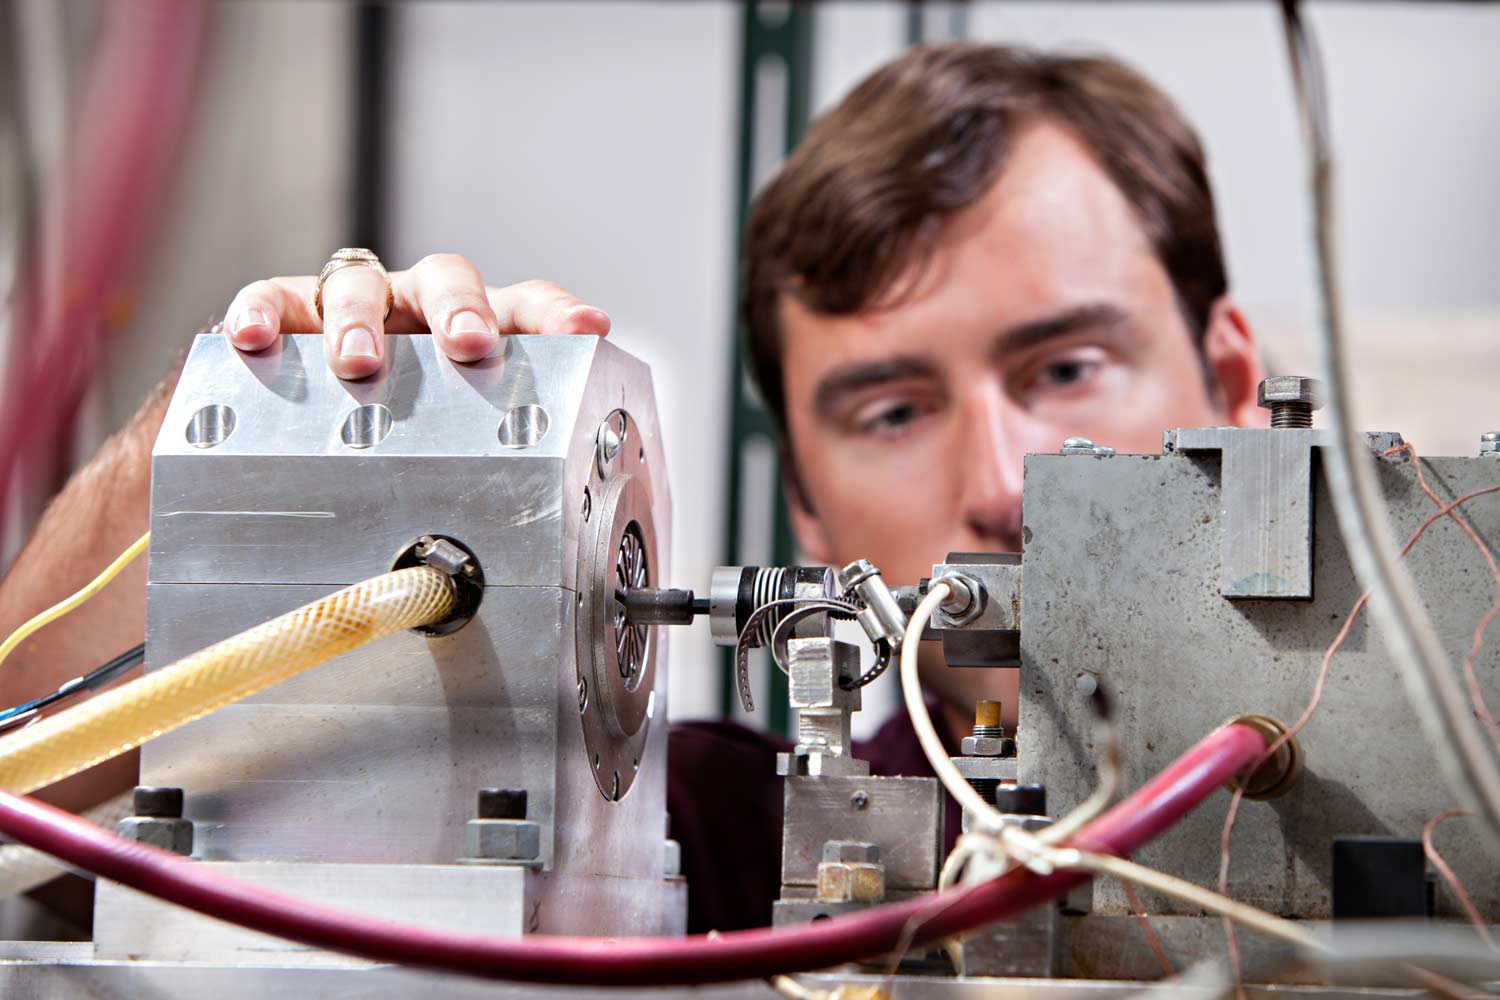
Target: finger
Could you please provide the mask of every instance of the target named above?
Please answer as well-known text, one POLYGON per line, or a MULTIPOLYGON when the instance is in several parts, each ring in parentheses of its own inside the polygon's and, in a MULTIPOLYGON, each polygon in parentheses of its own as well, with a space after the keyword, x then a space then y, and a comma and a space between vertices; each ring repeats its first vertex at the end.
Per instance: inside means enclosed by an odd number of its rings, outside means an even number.
POLYGON ((325 280, 322 293, 323 318, 322 325, 325 353, 330 368, 339 378, 350 379, 365 377, 379 370, 384 356, 384 323, 387 295, 386 278, 370 267, 356 265, 338 269, 325 280))
POLYGON ((393 293, 402 311, 420 314, 444 354, 457 361, 476 361, 489 355, 499 343, 499 326, 478 270, 463 256, 451 254, 435 254, 425 257, 409 270, 392 275, 393 293))
POLYGON ((487 288, 489 299, 498 320, 501 334, 589 334, 604 336, 609 332, 611 321, 606 313, 574 297, 552 282, 532 280, 503 288, 487 288))
POLYGON ((228 306, 224 328, 229 341, 240 350, 255 351, 268 347, 281 332, 312 332, 321 328, 311 305, 310 294, 314 277, 304 276, 260 280, 243 287, 228 306))

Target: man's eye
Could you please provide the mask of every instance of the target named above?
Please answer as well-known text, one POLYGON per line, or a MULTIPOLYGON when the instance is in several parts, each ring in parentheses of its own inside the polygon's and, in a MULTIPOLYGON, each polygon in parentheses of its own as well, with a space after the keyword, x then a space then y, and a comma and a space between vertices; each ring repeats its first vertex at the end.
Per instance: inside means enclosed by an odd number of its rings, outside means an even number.
POLYGON ((912 402, 887 405, 873 410, 859 421, 860 431, 864 433, 877 433, 898 431, 918 420, 925 411, 918 403, 912 402))
POLYGON ((1077 360, 1060 360, 1046 365, 1041 374, 1041 381, 1045 384, 1055 386, 1065 386, 1074 384, 1085 378, 1097 366, 1092 362, 1077 360))

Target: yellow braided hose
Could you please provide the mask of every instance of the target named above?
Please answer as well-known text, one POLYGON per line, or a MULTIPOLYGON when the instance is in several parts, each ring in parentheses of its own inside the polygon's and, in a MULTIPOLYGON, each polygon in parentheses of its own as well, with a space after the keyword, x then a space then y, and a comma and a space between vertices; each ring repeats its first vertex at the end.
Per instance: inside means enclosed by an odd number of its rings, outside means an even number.
POLYGON ((426 566, 394 571, 344 589, 211 646, 0 740, 0 787, 19 794, 28 793, 124 753, 145 742, 362 645, 403 630, 439 621, 451 614, 454 604, 454 584, 445 574, 426 566))

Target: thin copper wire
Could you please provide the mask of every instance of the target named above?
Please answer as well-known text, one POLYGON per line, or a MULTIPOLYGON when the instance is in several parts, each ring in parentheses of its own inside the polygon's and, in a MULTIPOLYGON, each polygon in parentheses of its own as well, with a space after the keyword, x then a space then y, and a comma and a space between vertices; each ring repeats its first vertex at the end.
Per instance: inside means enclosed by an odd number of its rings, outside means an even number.
POLYGON ((1172 978, 1175 974, 1175 970, 1167 956, 1161 941, 1155 930, 1151 925, 1148 917, 1143 911, 1133 887, 1128 881, 1121 880, 1120 883, 1128 906, 1142 932, 1164 978, 1172 978))
POLYGON ((1437 869, 1457 898, 1466 916, 1487 946, 1500 953, 1500 947, 1496 944, 1486 923, 1460 880, 1433 844, 1433 832, 1438 823, 1448 818, 1472 816, 1468 810, 1450 809, 1439 813, 1430 819, 1423 828, 1422 843, 1427 860, 1437 869))
MULTIPOLYGON (((1306 725, 1320 702, 1332 659, 1346 639, 1354 623, 1368 601, 1371 592, 1366 591, 1356 602, 1323 657, 1311 697, 1302 714, 1289 730, 1270 745, 1261 761, 1267 760, 1306 725)), ((1482 488, 1465 494, 1445 505, 1431 492, 1421 474, 1415 451, 1409 443, 1385 452, 1409 451, 1424 492, 1439 504, 1439 509, 1422 522, 1401 548, 1399 557, 1404 558, 1432 524, 1450 514, 1463 504, 1479 496, 1500 491, 1500 485, 1482 488)), ((1222 831, 1218 891, 1228 896, 1228 879, 1231 856, 1231 835, 1243 795, 1242 785, 1232 794, 1222 831)), ((1241 964, 1236 933, 1232 923, 1225 919, 1225 929, 1230 960, 1238 996, 1243 996, 1239 985, 1241 964)), ((1481 627, 1477 629, 1471 651, 1477 651, 1483 635, 1483 628, 1497 613, 1493 606, 1491 612, 1481 619, 1481 627)), ((1494 557, 1476 533, 1470 535, 1493 566, 1494 557)), ((1475 711, 1482 720, 1489 714, 1480 697, 1476 702, 1475 711)), ((1471 685, 1471 695, 1477 691, 1477 682, 1471 685)), ((1472 675, 1472 660, 1467 668, 1472 675)))

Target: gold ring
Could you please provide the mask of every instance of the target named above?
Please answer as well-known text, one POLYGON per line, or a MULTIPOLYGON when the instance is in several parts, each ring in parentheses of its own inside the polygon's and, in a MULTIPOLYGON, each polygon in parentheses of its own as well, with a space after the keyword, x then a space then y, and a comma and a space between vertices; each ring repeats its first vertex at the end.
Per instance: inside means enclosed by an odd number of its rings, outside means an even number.
POLYGON ((315 287, 313 302, 316 314, 321 322, 323 318, 322 296, 325 283, 334 273, 345 268, 358 266, 367 267, 377 272, 385 282, 385 311, 383 319, 388 318, 392 310, 393 302, 393 293, 391 281, 385 268, 377 256, 370 249, 347 247, 336 250, 322 269, 318 276, 315 287))

